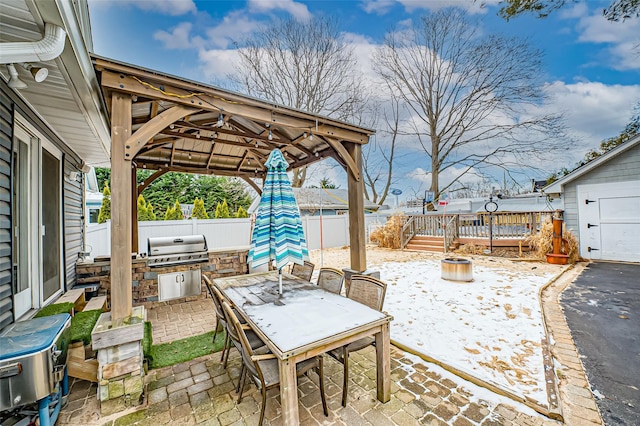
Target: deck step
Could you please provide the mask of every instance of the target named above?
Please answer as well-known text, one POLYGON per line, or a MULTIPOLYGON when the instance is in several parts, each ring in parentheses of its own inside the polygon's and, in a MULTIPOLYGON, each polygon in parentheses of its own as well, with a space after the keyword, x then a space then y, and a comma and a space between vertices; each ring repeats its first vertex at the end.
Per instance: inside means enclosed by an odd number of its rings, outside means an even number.
POLYGON ((444 252, 444 248, 441 246, 436 246, 417 244, 413 244, 409 243, 408 245, 407 243, 406 249, 412 250, 427 251, 433 252, 442 253, 444 252))
POLYGON ((415 235, 409 242, 406 247, 407 249, 416 250, 436 252, 440 253, 444 253, 444 241, 442 237, 433 236, 429 236, 415 235))
POLYGON ((69 290, 60 297, 60 298, 55 301, 55 303, 74 303, 74 313, 77 312, 82 311, 86 304, 85 297, 85 292, 83 288, 69 290))
POLYGON ((83 311, 96 310, 101 310, 104 312, 108 312, 107 303, 107 296, 94 296, 88 301, 84 307, 83 311))

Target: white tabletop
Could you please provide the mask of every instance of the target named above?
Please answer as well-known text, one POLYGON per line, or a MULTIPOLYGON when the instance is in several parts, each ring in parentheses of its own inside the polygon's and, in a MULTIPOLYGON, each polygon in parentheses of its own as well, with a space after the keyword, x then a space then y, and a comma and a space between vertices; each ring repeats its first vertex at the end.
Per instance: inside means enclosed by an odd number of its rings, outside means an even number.
POLYGON ((286 274, 283 277, 283 296, 278 296, 278 273, 248 274, 244 280, 240 277, 215 280, 236 307, 240 309, 253 324, 283 353, 290 353, 301 347, 326 339, 367 324, 387 318, 387 315, 345 297, 325 291, 316 285, 286 274))

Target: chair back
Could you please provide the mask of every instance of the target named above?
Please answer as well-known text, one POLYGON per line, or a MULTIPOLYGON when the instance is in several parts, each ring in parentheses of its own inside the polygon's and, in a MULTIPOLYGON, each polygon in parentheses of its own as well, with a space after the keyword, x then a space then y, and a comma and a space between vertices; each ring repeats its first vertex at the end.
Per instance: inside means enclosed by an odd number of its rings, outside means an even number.
POLYGON ((386 292, 386 283, 370 276, 356 275, 351 276, 351 282, 347 296, 349 298, 382 312, 382 309, 386 292))
POLYGON ((324 267, 319 270, 318 280, 317 282, 318 286, 328 291, 340 295, 344 281, 344 274, 340 270, 333 268, 324 267))
POLYGON ((208 277, 202 274, 202 278, 206 285, 207 289, 213 300, 214 304, 214 310, 218 321, 226 328, 227 321, 223 311, 222 305, 223 297, 219 291, 213 284, 208 277))
POLYGON ((245 333, 242 325, 228 302, 224 301, 222 303, 223 310, 230 326, 228 328, 229 336, 236 347, 241 354, 245 365, 255 377, 262 377, 262 373, 258 373, 257 364, 253 361, 252 357, 254 354, 248 339, 245 333))
POLYGON ((303 265, 296 264, 294 263, 291 270, 291 274, 297 277, 310 282, 315 266, 316 265, 312 263, 305 260, 303 265))

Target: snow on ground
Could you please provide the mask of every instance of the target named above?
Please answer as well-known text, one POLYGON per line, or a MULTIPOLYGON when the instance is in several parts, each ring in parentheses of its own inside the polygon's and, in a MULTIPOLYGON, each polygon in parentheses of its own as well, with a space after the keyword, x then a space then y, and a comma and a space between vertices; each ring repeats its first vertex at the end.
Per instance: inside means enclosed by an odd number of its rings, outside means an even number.
POLYGON ((388 262, 376 266, 388 286, 384 309, 395 317, 391 327, 391 338, 413 350, 427 355, 479 378, 528 397, 546 406, 547 402, 541 341, 545 336, 542 316, 538 299, 539 289, 551 279, 552 275, 539 276, 511 272, 505 269, 475 266, 473 271, 474 281, 469 283, 448 281, 440 278, 440 262, 433 260, 406 263, 388 262))
MULTIPOLYGON (((541 341, 545 336, 542 314, 538 295, 541 288, 562 269, 555 266, 537 263, 515 262, 503 259, 472 258, 474 282, 455 282, 441 279, 440 261, 444 256, 377 249, 372 252, 368 247, 369 270, 380 270, 381 278, 388 286, 383 309, 395 317, 391 325, 391 338, 402 345, 519 395, 527 397, 544 406, 548 405, 546 392, 541 341)), ((345 250, 326 250, 322 255, 324 266, 345 267, 349 257, 345 250)), ((312 253, 312 261, 318 262, 318 253, 312 253)))

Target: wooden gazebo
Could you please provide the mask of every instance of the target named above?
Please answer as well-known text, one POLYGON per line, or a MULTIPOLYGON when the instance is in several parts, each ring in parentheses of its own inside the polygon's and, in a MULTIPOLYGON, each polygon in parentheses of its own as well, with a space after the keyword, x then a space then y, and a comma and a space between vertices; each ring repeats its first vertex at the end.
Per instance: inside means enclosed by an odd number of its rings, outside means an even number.
POLYGON ((111 124, 111 188, 112 192, 111 223, 112 254, 111 259, 111 303, 113 320, 131 315, 132 299, 131 253, 137 251, 137 227, 132 226, 135 220, 138 194, 156 178, 170 171, 240 177, 260 193, 261 188, 253 179, 264 179, 266 172, 263 164, 273 148, 281 148, 292 169, 331 157, 346 169, 348 179, 351 268, 357 271, 366 270, 364 214, 364 192, 362 176, 362 148, 374 131, 321 116, 285 107, 192 81, 100 57, 94 57, 93 62, 103 93, 111 124), (144 183, 137 185, 135 177, 138 167, 156 171, 144 183))

